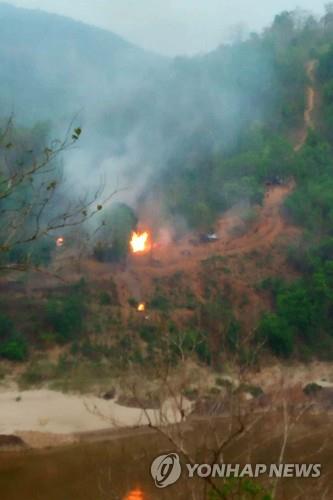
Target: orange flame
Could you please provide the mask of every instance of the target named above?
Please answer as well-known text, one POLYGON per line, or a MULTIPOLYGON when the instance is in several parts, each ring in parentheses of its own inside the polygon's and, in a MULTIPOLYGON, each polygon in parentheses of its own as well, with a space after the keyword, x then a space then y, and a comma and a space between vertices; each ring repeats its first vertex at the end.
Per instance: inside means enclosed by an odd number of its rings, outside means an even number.
POLYGON ((128 495, 125 498, 125 500, 144 500, 144 495, 142 491, 143 490, 137 489, 133 489, 135 490, 130 491, 128 495))
POLYGON ((140 303, 137 308, 138 311, 140 312, 144 312, 146 308, 146 307, 144 303, 140 303))
POLYGON ((130 242, 130 245, 133 253, 136 253, 148 251, 150 249, 149 238, 149 233, 146 231, 141 233, 133 232, 132 235, 130 242))

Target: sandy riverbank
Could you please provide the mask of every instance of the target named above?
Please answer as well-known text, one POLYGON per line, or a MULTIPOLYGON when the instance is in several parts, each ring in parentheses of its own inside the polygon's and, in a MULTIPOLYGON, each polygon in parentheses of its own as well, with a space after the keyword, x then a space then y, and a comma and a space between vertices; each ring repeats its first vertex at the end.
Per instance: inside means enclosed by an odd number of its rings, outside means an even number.
MULTIPOLYGON (((149 421, 160 424, 171 424, 180 420, 179 403, 166 401, 162 407, 161 411, 150 409, 145 412, 139 408, 128 407, 118 404, 115 399, 107 401, 94 395, 66 394, 45 388, 23 391, 19 391, 15 383, 1 386, 0 393, 0 436, 19 436, 29 447, 38 448, 70 444, 83 439, 93 440, 114 437, 135 432, 146 432, 149 421)), ((299 387, 299 395, 302 395, 302 389, 306 384, 315 382, 323 387, 329 388, 333 387, 333 372, 331 363, 315 362, 307 364, 276 364, 265 367, 258 372, 254 372, 246 382, 256 385, 262 388, 265 394, 273 394, 276 401, 279 390, 288 391, 292 388, 299 387)), ((183 399, 182 407, 185 412, 190 412, 192 405, 188 400, 183 399)), ((210 384, 215 384, 213 375, 210 384)), ((228 377, 235 383, 234 377, 228 377)))
POLYGON ((161 411, 151 409, 144 411, 139 408, 131 408, 119 405, 115 400, 106 401, 100 398, 90 395, 64 394, 60 392, 44 389, 19 392, 12 390, 4 390, 0 394, 0 435, 18 435, 29 445, 35 447, 54 446, 76 442, 79 433, 88 433, 98 431, 104 431, 144 426, 148 425, 149 421, 161 424, 161 418, 164 423, 175 423, 180 419, 179 411, 166 402, 163 406, 161 411))

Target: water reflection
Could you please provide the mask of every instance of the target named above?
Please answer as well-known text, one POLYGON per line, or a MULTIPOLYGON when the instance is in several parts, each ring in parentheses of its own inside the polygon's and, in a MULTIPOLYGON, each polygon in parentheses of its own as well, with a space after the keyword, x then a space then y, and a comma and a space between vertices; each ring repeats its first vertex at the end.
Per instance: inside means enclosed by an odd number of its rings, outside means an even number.
MULTIPOLYGON (((138 435, 106 441, 88 443, 52 450, 0 453, 0 500, 110 500, 114 498, 126 500, 187 500, 193 497, 192 492, 195 488, 196 498, 202 489, 197 490, 200 483, 186 480, 185 477, 169 489, 157 491, 149 473, 150 466, 153 460, 162 453, 174 452, 167 440, 154 434, 137 433, 138 435)), ((310 479, 307 483, 307 498, 319 498, 316 490, 326 484, 333 485, 333 442, 327 438, 333 434, 332 416, 330 412, 323 414, 304 414, 290 434, 285 463, 297 463, 300 457, 306 456, 311 463, 325 463, 326 474, 321 483, 310 479)), ((276 424, 278 414, 260 419, 251 429, 251 433, 246 433, 229 447, 225 459, 227 463, 237 463, 248 462, 249 450, 252 450, 251 459, 252 463, 271 463, 273 457, 277 457, 280 452, 283 423, 276 424)), ((211 445, 207 430, 212 428, 212 421, 207 425, 206 421, 200 420, 186 437, 190 450, 201 461, 201 452, 203 440, 206 447, 211 445)), ((288 478, 279 483, 281 499, 294 498, 299 495, 299 479, 288 478)), ((222 438, 229 422, 221 419, 220 425, 222 438)))
POLYGON ((146 497, 141 489, 137 488, 132 490, 124 497, 124 500, 146 500, 146 497))

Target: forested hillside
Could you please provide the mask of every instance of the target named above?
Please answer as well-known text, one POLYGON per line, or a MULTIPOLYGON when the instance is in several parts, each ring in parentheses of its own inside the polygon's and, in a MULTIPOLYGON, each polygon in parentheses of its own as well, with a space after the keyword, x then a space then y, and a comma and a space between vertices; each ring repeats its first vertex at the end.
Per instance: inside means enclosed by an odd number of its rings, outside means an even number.
POLYGON ((149 78, 164 62, 163 58, 146 52, 111 33, 67 18, 35 10, 19 9, 8 4, 0 3, 0 102, 2 113, 14 113, 20 122, 31 124, 39 120, 56 121, 62 118, 69 120, 76 113, 84 109, 90 114, 106 109, 108 104, 125 84, 124 93, 134 90, 140 83, 142 79, 149 78))
MULTIPOLYGON (((251 292, 264 310, 255 326, 254 344, 262 342, 276 355, 331 358, 333 341, 333 168, 333 8, 329 6, 322 19, 298 12, 282 12, 264 32, 218 48, 211 53, 191 58, 166 59, 144 52, 109 33, 56 16, 0 5, 0 99, 2 110, 15 110, 14 126, 2 115, 0 204, 2 221, 1 242, 1 264, 7 272, 10 266, 51 266, 56 259, 54 239, 69 221, 76 227, 84 216, 82 233, 72 238, 72 253, 78 252, 74 242, 89 241, 85 232, 93 232, 85 257, 124 264, 129 250, 128 240, 141 215, 149 213, 151 227, 173 227, 177 240, 191 231, 195 234, 214 232, 228 209, 245 205, 248 226, 251 230, 271 185, 287 186, 282 212, 283 220, 298 227, 301 235, 281 251, 287 271, 277 276, 268 265, 258 263, 252 254, 253 266, 262 267, 261 282, 251 283, 251 292), (111 188, 113 175, 126 182, 126 189, 118 195, 116 208, 104 208, 97 198, 93 199, 95 212, 100 212, 96 226, 84 225, 91 213, 72 202, 75 193, 82 202, 86 189, 102 172, 106 172, 111 188), (75 128, 70 145, 83 153, 73 168, 69 168, 66 159, 67 142, 59 156, 52 154, 58 145, 49 139, 82 107, 83 135, 80 127, 75 128), (52 166, 36 178, 35 165, 52 166), (57 209, 67 205, 71 207, 74 219, 57 209), (66 188, 66 177, 70 174, 73 184, 66 188), (8 240, 8 230, 18 237, 8 240), (58 216, 66 223, 54 224, 58 216), (13 212, 23 214, 18 222, 13 212), (293 279, 283 279, 289 271, 293 279), (307 109, 311 100, 313 109, 307 109)), ((184 343, 190 352, 197 338, 204 338, 197 353, 201 361, 211 363, 214 347, 210 335, 217 324, 227 325, 221 334, 230 350, 248 327, 233 310, 237 298, 212 281, 199 296, 190 283, 184 289, 186 308, 197 312, 187 326, 184 343)), ((96 357, 103 356, 103 348, 94 350, 88 340, 80 344, 84 332, 82 317, 90 310, 86 302, 95 301, 82 283, 67 297, 44 297, 37 322, 38 346, 73 343, 72 350, 92 351, 96 357)), ((155 325, 139 330, 151 356, 164 331, 179 333, 167 292, 153 275, 155 296, 150 298, 151 307, 159 311, 166 326, 155 325)), ((7 318, 4 305, 0 323, 2 343, 0 354, 8 359, 25 359, 36 325, 16 328, 14 318, 7 318)), ((110 294, 99 296, 99 306, 109 306, 116 294, 110 294)), ((118 327, 121 303, 118 297, 113 305, 117 310, 111 322, 118 327)), ((277 206, 267 204, 264 214, 268 219, 277 206)), ((121 324, 121 332, 134 331, 133 324, 121 324)), ((118 336, 113 355, 126 339, 118 336)), ((138 346, 134 361, 143 361, 138 346)), ((219 266, 221 274, 233 273, 227 268, 219 266)), ((131 297, 132 308, 136 305, 136 298, 131 297)))

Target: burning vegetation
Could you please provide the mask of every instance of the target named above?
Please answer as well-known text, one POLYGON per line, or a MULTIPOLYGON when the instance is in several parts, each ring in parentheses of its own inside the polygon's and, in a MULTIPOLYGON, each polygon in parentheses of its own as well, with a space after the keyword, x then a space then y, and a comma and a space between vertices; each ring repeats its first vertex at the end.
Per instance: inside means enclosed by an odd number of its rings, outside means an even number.
POLYGON ((141 232, 135 232, 135 230, 132 234, 130 242, 130 246, 132 253, 136 254, 137 253, 144 253, 150 251, 151 247, 151 240, 150 235, 147 231, 141 232))

